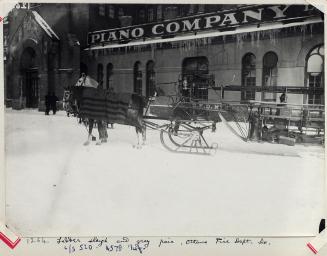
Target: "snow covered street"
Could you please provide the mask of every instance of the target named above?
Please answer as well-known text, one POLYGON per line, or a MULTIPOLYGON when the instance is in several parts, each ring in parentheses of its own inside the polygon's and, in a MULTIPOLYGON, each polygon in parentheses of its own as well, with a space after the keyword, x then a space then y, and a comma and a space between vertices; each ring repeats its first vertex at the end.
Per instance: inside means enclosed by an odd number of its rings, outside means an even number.
MULTIPOLYGON (((77 123, 77 118, 67 117, 62 110, 56 115, 47 116, 35 110, 25 110, 17 111, 6 108, 5 119, 6 147, 6 212, 8 224, 21 235, 29 236, 86 235, 96 234, 101 235, 232 235, 311 235, 317 232, 323 209, 323 195, 324 147, 297 145, 293 147, 277 144, 245 142, 236 137, 221 123, 217 124, 217 133, 208 133, 208 140, 219 144, 217 154, 210 156, 200 156, 170 153, 161 145, 158 131, 147 130, 147 145, 139 150, 132 147, 136 140, 134 127, 115 125, 115 129, 108 129, 109 138, 108 143, 97 146, 94 141, 88 146, 82 146, 87 137, 86 127, 77 123)), ((95 128, 93 134, 99 136, 95 128)))

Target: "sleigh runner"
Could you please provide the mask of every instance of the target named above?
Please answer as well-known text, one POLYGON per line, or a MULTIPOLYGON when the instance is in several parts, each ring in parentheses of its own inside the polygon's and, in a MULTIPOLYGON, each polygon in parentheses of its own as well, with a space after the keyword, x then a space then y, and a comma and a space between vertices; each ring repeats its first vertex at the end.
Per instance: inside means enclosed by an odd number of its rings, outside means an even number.
POLYGON ((244 141, 247 141, 247 132, 244 130, 247 129, 242 122, 247 123, 249 114, 247 105, 219 103, 189 102, 185 102, 182 97, 181 99, 168 105, 158 104, 154 101, 150 106, 148 115, 144 116, 144 122, 146 126, 153 129, 160 130, 160 140, 163 146, 170 151, 177 153, 182 153, 201 154, 208 155, 216 152, 219 143, 213 142, 209 142, 206 138, 206 132, 216 132, 216 123, 223 122, 240 138, 244 141), (154 120, 166 120, 165 125, 158 125, 154 120), (237 108, 243 110, 237 112, 237 108))

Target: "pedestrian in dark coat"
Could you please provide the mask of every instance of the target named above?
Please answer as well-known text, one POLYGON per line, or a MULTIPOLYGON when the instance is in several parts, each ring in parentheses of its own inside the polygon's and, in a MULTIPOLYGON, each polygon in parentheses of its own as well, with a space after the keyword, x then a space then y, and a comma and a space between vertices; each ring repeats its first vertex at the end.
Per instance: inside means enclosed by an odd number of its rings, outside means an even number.
POLYGON ((49 113, 51 105, 51 97, 49 92, 45 97, 45 105, 46 109, 45 111, 45 115, 49 115, 49 113))
POLYGON ((59 101, 58 97, 56 96, 54 92, 53 92, 50 97, 50 105, 54 115, 56 114, 57 109, 56 102, 59 101))

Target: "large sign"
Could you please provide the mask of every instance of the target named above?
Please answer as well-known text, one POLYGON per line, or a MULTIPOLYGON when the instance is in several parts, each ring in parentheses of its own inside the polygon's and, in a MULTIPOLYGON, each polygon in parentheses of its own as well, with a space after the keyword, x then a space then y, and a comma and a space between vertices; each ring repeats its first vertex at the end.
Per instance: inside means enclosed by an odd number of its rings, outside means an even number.
POLYGON ((163 38, 167 38, 185 34, 196 33, 203 31, 222 31, 231 30, 244 25, 255 24, 269 23, 277 21, 288 22, 297 22, 306 18, 315 17, 323 14, 321 12, 312 6, 308 5, 258 5, 226 11, 205 14, 165 21, 160 23, 150 23, 146 24, 92 32, 88 33, 88 45, 98 45, 112 43, 127 43, 134 40, 146 40, 160 37, 163 38))

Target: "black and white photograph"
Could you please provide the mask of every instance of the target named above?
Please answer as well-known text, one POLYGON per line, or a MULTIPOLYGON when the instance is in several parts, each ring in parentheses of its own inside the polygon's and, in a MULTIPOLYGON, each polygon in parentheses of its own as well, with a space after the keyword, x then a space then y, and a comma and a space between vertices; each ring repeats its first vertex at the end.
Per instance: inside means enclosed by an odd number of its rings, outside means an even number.
POLYGON ((309 4, 243 3, 166 2, 148 3, 144 2, 133 3, 105 2, 100 3, 82 2, 23 2, 14 4, 1 22, 3 27, 3 75, 5 202, 5 226, 21 236, 174 236, 316 236, 326 213, 325 196, 325 90, 324 12, 319 6, 309 4))

